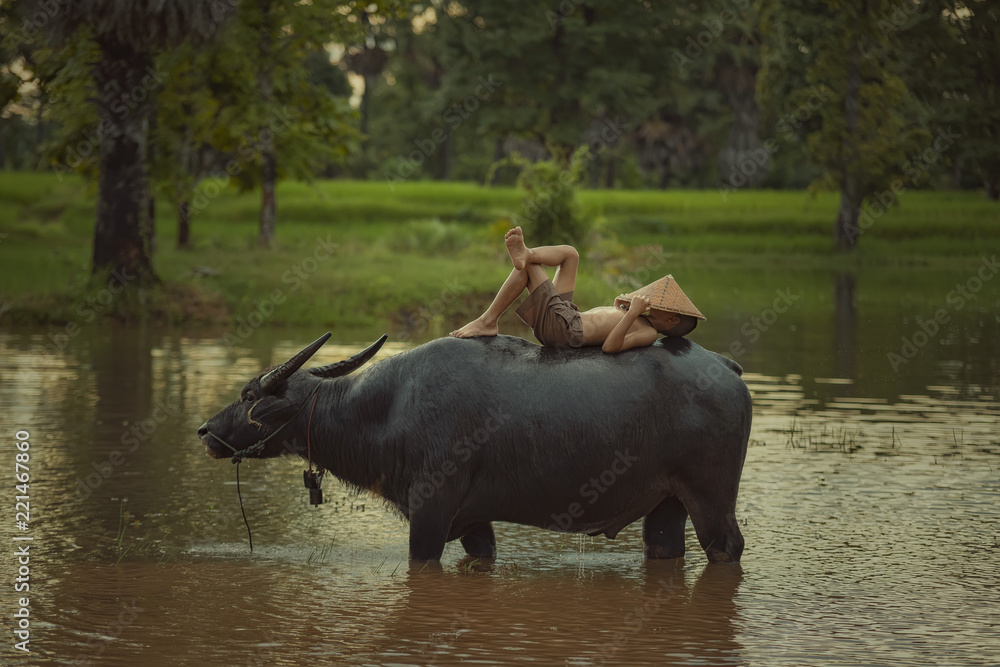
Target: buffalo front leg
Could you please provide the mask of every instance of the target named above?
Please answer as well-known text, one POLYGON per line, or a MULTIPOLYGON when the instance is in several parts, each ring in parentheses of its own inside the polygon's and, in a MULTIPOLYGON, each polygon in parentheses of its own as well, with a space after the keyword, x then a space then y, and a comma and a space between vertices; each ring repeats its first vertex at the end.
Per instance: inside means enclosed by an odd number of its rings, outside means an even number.
POLYGON ((450 521, 446 515, 423 510, 412 514, 410 518, 409 535, 409 556, 412 561, 439 561, 443 552, 449 531, 450 521))
POLYGON ((487 522, 482 522, 472 526, 465 536, 461 537, 461 543, 466 552, 470 556, 480 558, 494 558, 496 554, 496 548, 494 531, 491 523, 487 522))
POLYGON ((644 518, 643 529, 644 552, 647 558, 675 558, 682 557, 685 552, 685 527, 688 514, 687 510, 678 498, 672 496, 665 499, 658 505, 644 518))
POLYGON ((410 503, 408 515, 409 521, 409 556, 412 561, 439 561, 450 533, 451 519, 455 510, 438 494, 431 493, 431 497, 427 498, 427 489, 434 489, 430 484, 417 484, 411 490, 409 499, 410 503))

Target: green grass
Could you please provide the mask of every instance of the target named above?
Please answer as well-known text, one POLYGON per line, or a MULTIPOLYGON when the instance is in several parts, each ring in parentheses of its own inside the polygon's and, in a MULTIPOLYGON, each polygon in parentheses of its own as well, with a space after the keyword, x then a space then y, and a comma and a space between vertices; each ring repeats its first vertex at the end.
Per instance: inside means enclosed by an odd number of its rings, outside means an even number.
MULTIPOLYGON (((119 317, 145 310, 160 322, 232 324, 263 313, 268 324, 363 328, 390 324, 433 331, 478 312, 487 303, 510 268, 501 239, 522 196, 513 188, 488 188, 466 183, 407 182, 391 187, 384 182, 320 181, 309 184, 294 182, 279 185, 277 245, 269 251, 255 247, 259 194, 208 191, 192 222, 194 250, 182 251, 175 248, 176 218, 163 199, 158 200, 155 268, 166 287, 116 301, 101 311, 119 317), (316 261, 319 238, 338 244, 326 261, 316 261)), ((975 193, 908 192, 861 236, 859 250, 846 257, 832 251, 831 231, 838 204, 837 194, 788 191, 740 191, 723 197, 716 191, 581 191, 579 202, 594 225, 576 295, 583 304, 594 305, 643 278, 634 274, 660 247, 666 255, 661 272, 693 272, 709 266, 767 268, 901 264, 975 266, 983 253, 1000 246, 1000 207, 975 193)), ((0 172, 0 322, 62 323, 76 321, 90 312, 105 287, 89 273, 96 195, 92 185, 47 174, 0 172)))

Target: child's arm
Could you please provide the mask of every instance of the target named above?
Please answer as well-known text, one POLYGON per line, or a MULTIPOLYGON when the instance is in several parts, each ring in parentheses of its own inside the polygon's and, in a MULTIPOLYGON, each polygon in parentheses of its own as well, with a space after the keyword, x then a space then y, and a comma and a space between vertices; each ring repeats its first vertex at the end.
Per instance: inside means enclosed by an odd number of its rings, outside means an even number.
POLYGON ((658 333, 654 328, 648 325, 640 327, 637 331, 629 331, 639 317, 649 306, 648 300, 641 296, 637 296, 632 299, 627 312, 609 334, 602 346, 603 353, 615 353, 636 347, 649 346, 657 339, 658 333))

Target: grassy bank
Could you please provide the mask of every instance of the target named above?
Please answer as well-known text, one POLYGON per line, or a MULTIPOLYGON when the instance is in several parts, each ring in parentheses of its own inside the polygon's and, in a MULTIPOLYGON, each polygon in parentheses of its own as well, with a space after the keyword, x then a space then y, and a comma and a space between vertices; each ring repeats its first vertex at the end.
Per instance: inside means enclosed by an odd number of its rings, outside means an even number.
MULTIPOLYGON (((146 311, 159 321, 178 323, 256 323, 361 327, 380 325, 388 318, 395 327, 438 328, 479 312, 509 270, 501 238, 521 197, 517 190, 452 183, 405 183, 392 188, 381 182, 282 183, 278 191, 278 242, 274 250, 259 250, 255 245, 259 195, 206 192, 192 223, 194 250, 176 250, 176 218, 162 199, 157 206, 157 246, 154 262, 164 288, 110 299, 104 285, 88 274, 96 194, 80 181, 42 174, 0 173, 0 322, 57 324, 110 314, 123 317, 146 311)), ((910 192, 863 233, 858 252, 844 258, 831 250, 831 227, 838 203, 837 195, 796 192, 736 192, 724 197, 713 191, 582 191, 580 204, 595 223, 576 297, 584 305, 600 303, 634 283, 669 272, 691 275, 708 266, 831 266, 906 264, 975 265, 983 253, 1000 247, 1000 208, 975 194, 910 192)))

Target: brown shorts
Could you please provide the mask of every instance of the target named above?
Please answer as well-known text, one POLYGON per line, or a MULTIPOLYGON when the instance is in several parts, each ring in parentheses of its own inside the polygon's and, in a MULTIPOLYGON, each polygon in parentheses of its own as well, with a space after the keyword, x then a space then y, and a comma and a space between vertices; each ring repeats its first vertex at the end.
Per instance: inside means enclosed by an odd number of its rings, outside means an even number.
POLYGON ((583 326, 577 306, 571 301, 573 293, 557 294, 551 280, 546 280, 518 307, 516 314, 532 329, 539 342, 546 346, 578 348, 583 345, 583 326))

